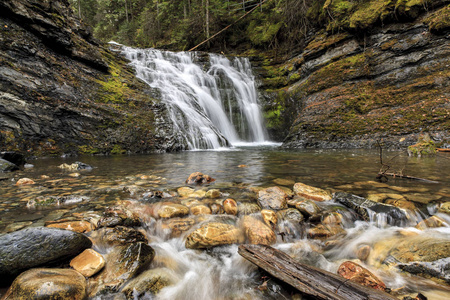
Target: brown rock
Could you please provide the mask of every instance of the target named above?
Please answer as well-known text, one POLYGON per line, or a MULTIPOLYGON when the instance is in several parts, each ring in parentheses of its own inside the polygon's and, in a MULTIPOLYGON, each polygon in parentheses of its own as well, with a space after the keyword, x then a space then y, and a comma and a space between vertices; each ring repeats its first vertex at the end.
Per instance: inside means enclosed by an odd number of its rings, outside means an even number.
POLYGON ((340 233, 344 233, 345 231, 341 226, 335 225, 328 226, 321 224, 320 224, 315 227, 308 230, 308 236, 313 239, 326 239, 336 235, 340 233))
POLYGON ((80 220, 76 221, 60 221, 46 222, 45 226, 47 227, 65 229, 65 230, 69 230, 81 233, 89 232, 95 229, 95 227, 90 222, 83 220, 80 220))
POLYGON ((294 192, 294 193, 305 198, 317 201, 327 201, 332 199, 331 195, 329 192, 319 188, 306 185, 302 183, 295 183, 294 188, 293 186, 294 192))
POLYGON ((280 187, 276 186, 274 187, 270 187, 263 190, 259 191, 258 196, 258 204, 264 209, 268 209, 277 210, 286 209, 287 207, 287 200, 288 196, 280 187))
POLYGON ((277 214, 272 210, 267 209, 263 209, 262 211, 261 209, 261 214, 264 221, 270 228, 275 228, 275 225, 276 227, 278 221, 277 214))
POLYGON ((440 204, 439 208, 439 212, 441 212, 445 213, 450 214, 450 202, 445 202, 441 204, 440 204))
POLYGON ((437 216, 432 216, 418 223, 415 227, 422 230, 429 228, 445 227, 447 223, 444 220, 437 216))
POLYGON ((244 243, 244 237, 243 233, 240 229, 235 226, 227 224, 221 223, 214 222, 203 225, 199 228, 191 233, 187 236, 185 244, 186 248, 196 249, 203 248, 208 248, 221 245, 240 243, 244 243))
POLYGON ((187 187, 181 187, 177 189, 177 191, 180 197, 191 197, 189 196, 195 192, 195 190, 194 189, 187 187))
POLYGON ((414 203, 403 198, 401 199, 390 199, 385 202, 387 204, 395 206, 400 208, 409 210, 413 211, 417 209, 414 203))
POLYGON ((223 207, 226 213, 232 215, 237 215, 237 204, 235 200, 229 198, 229 199, 224 200, 223 205, 223 207))
POLYGON ((19 179, 16 183, 16 185, 31 185, 36 183, 32 180, 33 179, 26 178, 23 178, 19 179))
POLYGON ((195 224, 195 220, 191 218, 171 218, 173 219, 164 220, 163 223, 163 228, 169 228, 171 231, 171 237, 178 237, 184 232, 188 230, 195 224))
POLYGON ((362 245, 358 247, 356 251, 356 256, 362 261, 366 261, 369 256, 371 251, 371 247, 368 245, 362 245))
POLYGON ((223 214, 225 211, 222 205, 215 203, 214 203, 210 205, 211 213, 214 214, 223 214))
POLYGON ((237 208, 238 210, 238 214, 241 215, 247 215, 251 214, 258 213, 261 211, 261 207, 257 204, 255 203, 245 202, 241 202, 243 203, 239 203, 237 208))
POLYGON ((220 198, 222 194, 220 191, 221 190, 216 189, 212 189, 207 191, 205 197, 208 198, 213 199, 220 198))
POLYGON ((304 200, 297 202, 295 206, 305 217, 308 217, 320 213, 321 209, 320 208, 314 201, 310 200, 304 200))
POLYGON ((172 271, 166 268, 157 268, 155 269, 147 270, 126 284, 122 290, 122 292, 126 295, 128 299, 135 299, 147 292, 149 292, 152 294, 157 294, 163 288, 171 285, 177 281, 176 277, 172 271))
POLYGON ((276 236, 274 232, 271 228, 267 226, 261 221, 251 216, 244 216, 242 224, 246 236, 250 244, 261 244, 270 245, 276 243, 276 236))
POLYGON ((70 262, 70 266, 80 273, 86 277, 91 277, 102 269, 105 265, 105 261, 102 255, 92 249, 87 249, 77 256, 70 262))
POLYGON ((36 299, 49 299, 62 300, 66 299, 81 300, 86 298, 86 281, 83 275, 74 270, 66 269, 49 269, 39 268, 37 269, 31 269, 19 275, 12 284, 7 294, 8 295, 7 299, 21 300, 36 299))
POLYGON ((102 228, 93 232, 90 236, 91 240, 97 245, 105 246, 124 245, 132 243, 142 242, 147 243, 148 241, 144 234, 137 230, 136 229, 122 226, 118 226, 111 228, 102 228))
POLYGON ((208 206, 204 205, 197 205, 190 208, 191 214, 195 215, 206 214, 210 214, 212 213, 210 208, 208 206))
POLYGON ((350 280, 358 283, 362 285, 366 286, 383 291, 385 291, 386 287, 384 283, 378 278, 368 270, 357 264, 350 261, 345 261, 347 262, 342 263, 338 269, 337 273, 343 277, 350 280))
POLYGON ((212 178, 209 175, 203 174, 199 172, 195 172, 190 175, 186 181, 186 184, 195 184, 199 185, 212 182, 216 180, 212 178))
POLYGON ((166 218, 181 217, 186 215, 189 214, 189 208, 186 206, 179 204, 168 202, 166 202, 161 205, 157 211, 157 215, 161 218, 166 218))

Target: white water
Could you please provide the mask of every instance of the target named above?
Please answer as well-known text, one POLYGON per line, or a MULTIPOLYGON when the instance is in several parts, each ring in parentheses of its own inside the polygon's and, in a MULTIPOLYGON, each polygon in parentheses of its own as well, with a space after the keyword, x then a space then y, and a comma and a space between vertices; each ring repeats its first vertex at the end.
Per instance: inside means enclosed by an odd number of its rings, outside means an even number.
POLYGON ((173 52, 150 49, 145 50, 123 47, 123 52, 136 70, 138 77, 160 92, 162 101, 167 105, 171 119, 174 125, 174 130, 185 143, 190 150, 201 149, 218 149, 222 147, 237 145, 248 142, 262 144, 267 141, 267 135, 258 101, 258 96, 250 64, 247 58, 234 58, 230 60, 224 56, 213 54, 209 54, 203 65, 197 62, 203 59, 198 53, 184 52, 173 52))

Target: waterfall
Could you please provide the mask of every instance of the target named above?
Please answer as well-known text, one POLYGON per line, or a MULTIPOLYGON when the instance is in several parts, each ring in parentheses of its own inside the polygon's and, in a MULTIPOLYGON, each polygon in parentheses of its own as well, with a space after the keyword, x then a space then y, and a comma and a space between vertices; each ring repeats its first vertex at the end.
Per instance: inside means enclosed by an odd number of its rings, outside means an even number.
POLYGON ((267 135, 258 101, 258 96, 249 60, 245 58, 236 57, 230 60, 224 56, 215 54, 204 54, 192 52, 172 52, 153 49, 137 49, 123 46, 122 51, 135 69, 138 77, 152 87, 160 92, 161 99, 167 106, 176 133, 180 139, 184 141, 188 149, 215 149, 228 146, 234 146, 245 142, 262 143, 267 140, 267 135))

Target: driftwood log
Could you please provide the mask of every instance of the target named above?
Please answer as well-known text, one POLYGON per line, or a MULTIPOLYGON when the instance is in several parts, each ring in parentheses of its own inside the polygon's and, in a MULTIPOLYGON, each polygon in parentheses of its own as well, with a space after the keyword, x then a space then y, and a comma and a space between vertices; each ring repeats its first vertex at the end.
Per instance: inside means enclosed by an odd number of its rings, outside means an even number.
POLYGON ((301 292, 308 295, 314 296, 318 299, 331 300, 346 300, 350 299, 355 300, 399 300, 387 293, 357 284, 338 275, 310 266, 297 262, 285 253, 266 245, 240 245, 238 251, 239 254, 248 260, 269 273, 273 276, 289 284, 301 292))

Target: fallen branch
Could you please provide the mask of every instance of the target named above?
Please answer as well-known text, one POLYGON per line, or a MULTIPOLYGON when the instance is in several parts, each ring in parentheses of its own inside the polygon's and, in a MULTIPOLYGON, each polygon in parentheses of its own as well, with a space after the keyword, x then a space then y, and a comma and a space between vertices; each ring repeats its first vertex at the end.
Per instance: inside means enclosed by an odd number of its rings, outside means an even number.
POLYGON ((266 245, 240 245, 238 251, 239 254, 248 260, 269 273, 273 276, 289 284, 304 294, 310 295, 318 299, 329 300, 345 300, 349 299, 356 300, 365 300, 369 299, 374 300, 398 300, 398 299, 384 292, 360 285, 335 274, 310 266, 297 262, 285 253, 266 245))
POLYGON ((393 173, 390 173, 384 172, 382 173, 378 173, 378 176, 390 176, 396 178, 401 178, 413 180, 417 180, 429 183, 440 183, 437 181, 435 181, 421 178, 410 176, 393 173))

